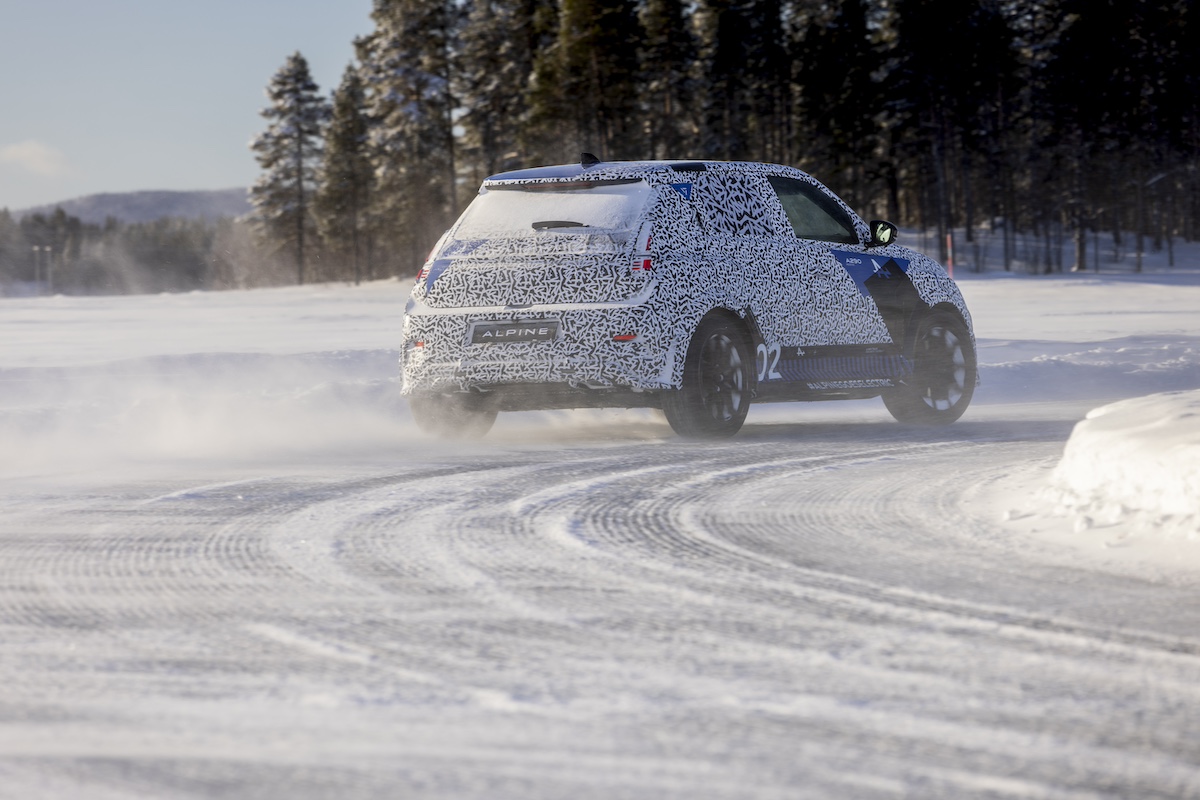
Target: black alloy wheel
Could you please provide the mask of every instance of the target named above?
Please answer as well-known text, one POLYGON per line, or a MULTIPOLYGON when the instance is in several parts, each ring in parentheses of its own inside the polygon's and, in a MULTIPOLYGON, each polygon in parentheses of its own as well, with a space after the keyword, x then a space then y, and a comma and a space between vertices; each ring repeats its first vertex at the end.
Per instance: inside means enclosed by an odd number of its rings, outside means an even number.
POLYGON ((887 409, 898 421, 911 424, 938 425, 950 424, 962 416, 972 399, 977 377, 976 355, 970 334, 961 317, 955 312, 940 308, 931 311, 919 321, 914 339, 912 356, 913 372, 897 385, 882 392, 887 409))
POLYGON ((741 428, 749 408, 753 384, 753 362, 747 336, 742 325, 724 315, 711 315, 702 321, 689 346, 684 367, 682 387, 663 395, 663 409, 668 421, 678 435, 688 438, 718 438, 732 436, 741 428))

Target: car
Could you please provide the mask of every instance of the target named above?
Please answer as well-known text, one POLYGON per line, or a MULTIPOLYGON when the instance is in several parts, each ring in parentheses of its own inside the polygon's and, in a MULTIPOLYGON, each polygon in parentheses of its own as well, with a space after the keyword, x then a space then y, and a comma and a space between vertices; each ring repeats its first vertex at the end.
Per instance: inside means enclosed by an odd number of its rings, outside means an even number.
POLYGON ((972 319, 956 283, 937 261, 897 244, 897 226, 882 219, 866 223, 828 188, 797 168, 772 164, 686 160, 605 162, 585 153, 578 163, 505 172, 488 177, 469 206, 438 242, 418 273, 405 309, 400 360, 401 390, 419 427, 439 437, 472 437, 487 434, 500 411, 593 407, 660 408, 676 434, 689 438, 727 437, 741 429, 751 402, 881 398, 892 415, 903 423, 938 425, 958 420, 970 402, 978 379, 972 319))

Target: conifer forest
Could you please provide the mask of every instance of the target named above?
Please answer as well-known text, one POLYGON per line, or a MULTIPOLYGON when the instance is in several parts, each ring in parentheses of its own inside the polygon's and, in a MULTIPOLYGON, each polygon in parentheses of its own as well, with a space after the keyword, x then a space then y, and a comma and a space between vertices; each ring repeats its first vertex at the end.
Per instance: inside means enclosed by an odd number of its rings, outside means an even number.
POLYGON ((202 265, 181 267, 188 281, 211 286, 381 278, 414 274, 433 243, 469 202, 484 176, 508 169, 576 161, 585 150, 605 159, 697 159, 765 161, 798 166, 828 185, 865 217, 885 218, 924 235, 914 245, 966 269, 1018 269, 1039 273, 1094 268, 1124 252, 1123 269, 1138 269, 1142 253, 1200 237, 1200 8, 1191 0, 374 0, 373 30, 355 42, 356 59, 328 94, 314 83, 302 53, 290 55, 268 84, 263 129, 251 147, 262 171, 251 192, 253 219, 192 232, 202 265), (223 263, 211 243, 246 238, 232 262, 252 251, 260 266, 223 263))
POLYGON ((255 144, 264 170, 254 198, 278 245, 292 249, 309 270, 319 270, 309 252, 323 246, 345 276, 410 273, 488 175, 505 169, 575 161, 584 150, 606 159, 690 158, 767 161, 798 166, 824 182, 866 217, 882 217, 930 233, 930 248, 945 261, 956 244, 960 264, 980 266, 975 238, 989 234, 988 267, 1054 271, 1092 265, 1088 247, 1144 252, 1199 233, 1200 11, 1191 0, 512 0, 376 0, 373 32, 356 43, 359 63, 348 69, 330 104, 320 99, 297 53, 272 81, 269 131, 255 144))

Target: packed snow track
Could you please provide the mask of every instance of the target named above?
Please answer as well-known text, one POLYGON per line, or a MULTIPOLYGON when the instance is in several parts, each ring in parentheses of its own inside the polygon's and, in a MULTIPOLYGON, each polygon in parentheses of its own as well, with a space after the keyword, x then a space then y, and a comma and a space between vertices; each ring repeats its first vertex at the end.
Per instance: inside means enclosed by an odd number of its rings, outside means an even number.
POLYGON ((5 566, 3 667, 7 693, 2 781, 30 796, 147 797, 765 797, 1153 796, 1182 797, 1200 791, 1195 720, 1200 671, 1194 590, 1074 567, 1015 544, 982 512, 989 486, 1035 464, 1052 467, 1071 424, 1063 419, 978 419, 934 432, 891 424, 881 419, 754 425, 730 443, 694 444, 673 439, 664 424, 637 417, 624 441, 586 427, 546 435, 510 426, 492 442, 438 449, 418 441, 394 458, 338 464, 244 465, 210 483, 201 464, 168 477, 95 481, 39 508, 34 480, 24 497, 10 491, 0 549, 5 566))
POLYGON ((43 800, 461 798, 484 800, 780 798, 1200 798, 1200 537, 1055 514, 1044 493, 1077 421, 1107 400, 1200 388, 1200 275, 1155 280, 1079 282, 1068 289, 1012 278, 965 283, 979 333, 982 384, 964 418, 943 429, 897 425, 879 401, 755 406, 736 439, 698 444, 677 438, 657 411, 505 413, 484 441, 448 443, 421 437, 398 398, 394 349, 405 287, 393 283, 133 298, 0 298, 0 796, 43 800))

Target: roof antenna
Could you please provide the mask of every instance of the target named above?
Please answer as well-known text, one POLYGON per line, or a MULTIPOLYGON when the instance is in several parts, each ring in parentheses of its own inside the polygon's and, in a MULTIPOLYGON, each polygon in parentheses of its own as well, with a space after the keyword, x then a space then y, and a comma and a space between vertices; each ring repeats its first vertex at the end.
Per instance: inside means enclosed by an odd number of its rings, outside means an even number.
POLYGON ((581 166, 585 169, 589 168, 601 163, 601 160, 593 154, 588 152, 582 152, 580 159, 581 166))

